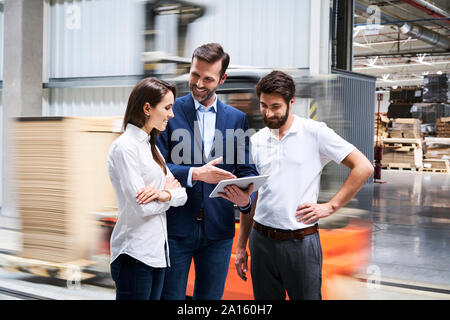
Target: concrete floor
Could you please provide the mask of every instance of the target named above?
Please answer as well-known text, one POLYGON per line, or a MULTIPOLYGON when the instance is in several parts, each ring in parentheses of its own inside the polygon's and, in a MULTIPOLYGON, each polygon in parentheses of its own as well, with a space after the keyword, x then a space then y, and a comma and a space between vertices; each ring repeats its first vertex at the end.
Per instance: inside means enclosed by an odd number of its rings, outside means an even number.
POLYGON ((374 196, 373 217, 374 227, 373 234, 372 263, 380 266, 382 273, 388 277, 432 283, 439 285, 450 285, 450 174, 416 172, 412 174, 407 172, 395 171, 384 171, 382 177, 387 183, 381 185, 377 183, 374 187, 374 196))
MULTIPOLYGON (((371 208, 364 219, 370 219, 373 223, 371 259, 368 268, 353 278, 344 278, 336 279, 336 286, 342 290, 342 299, 450 299, 450 174, 437 173, 384 170, 381 175, 386 184, 375 184, 371 187, 360 192, 357 199, 362 203, 370 203, 371 208)), ((115 294, 112 281, 107 273, 102 279, 83 282, 79 288, 68 288, 65 280, 53 280, 19 272, 13 272, 0 268, 0 299, 24 299, 19 295, 15 295, 7 292, 24 292, 36 296, 54 299, 114 299, 115 294)), ((2 255, 19 250, 21 245, 20 225, 18 219, 0 216, 0 265, 2 265, 2 255)))

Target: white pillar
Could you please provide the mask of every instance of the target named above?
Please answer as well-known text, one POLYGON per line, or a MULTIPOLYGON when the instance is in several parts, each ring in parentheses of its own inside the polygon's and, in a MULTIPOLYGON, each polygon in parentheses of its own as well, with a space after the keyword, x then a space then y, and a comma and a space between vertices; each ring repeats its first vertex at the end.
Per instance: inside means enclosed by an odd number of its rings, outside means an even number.
POLYGON ((331 70, 330 68, 331 62, 330 39, 330 18, 331 0, 310 0, 310 44, 309 48, 310 66, 310 73, 314 75, 321 74, 329 74, 331 70))
POLYGON ((3 69, 3 115, 2 128, 3 132, 2 179, 3 186, 2 195, 2 215, 16 216, 15 202, 13 198, 14 194, 13 152, 15 146, 11 144, 14 138, 11 131, 11 120, 16 117, 23 116, 41 116, 42 102, 43 26, 43 0, 4 0, 4 46, 3 69))

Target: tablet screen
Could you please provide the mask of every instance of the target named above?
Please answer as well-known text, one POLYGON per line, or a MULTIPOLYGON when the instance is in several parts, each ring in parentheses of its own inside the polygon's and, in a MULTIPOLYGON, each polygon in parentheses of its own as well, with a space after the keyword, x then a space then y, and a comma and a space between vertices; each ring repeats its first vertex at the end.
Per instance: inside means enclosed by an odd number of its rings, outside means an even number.
POLYGON ((219 197, 218 193, 222 193, 224 192, 224 188, 229 185, 235 185, 242 189, 246 189, 252 182, 254 185, 254 192, 256 192, 266 181, 269 176, 268 175, 265 175, 261 176, 255 176, 233 179, 229 179, 220 181, 216 186, 209 196, 211 198, 219 197))

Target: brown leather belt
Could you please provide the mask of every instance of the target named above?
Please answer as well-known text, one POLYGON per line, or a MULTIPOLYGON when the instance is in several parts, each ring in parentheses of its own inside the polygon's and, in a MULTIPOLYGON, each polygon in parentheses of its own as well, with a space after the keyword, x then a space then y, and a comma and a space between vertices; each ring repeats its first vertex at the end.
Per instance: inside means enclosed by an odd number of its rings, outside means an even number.
POLYGON ((202 222, 204 219, 204 211, 202 207, 199 211, 198 215, 197 213, 196 221, 198 222, 202 222))
POLYGON ((318 231, 318 223, 313 226, 302 229, 294 230, 287 230, 277 229, 269 227, 262 225, 255 221, 254 220, 253 228, 265 236, 277 240, 303 239, 306 236, 314 234, 318 231))

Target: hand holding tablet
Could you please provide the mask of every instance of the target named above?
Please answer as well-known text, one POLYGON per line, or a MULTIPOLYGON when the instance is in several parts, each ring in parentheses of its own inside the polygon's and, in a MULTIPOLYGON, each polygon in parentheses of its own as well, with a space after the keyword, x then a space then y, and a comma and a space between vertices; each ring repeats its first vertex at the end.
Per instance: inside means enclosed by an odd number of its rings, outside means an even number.
POLYGON ((235 185, 241 189, 247 189, 252 182, 254 185, 254 191, 257 191, 266 181, 269 176, 267 175, 263 175, 265 176, 255 176, 240 178, 223 180, 219 182, 209 196, 211 198, 220 197, 219 193, 224 193, 224 188, 227 186, 231 185, 235 185))

